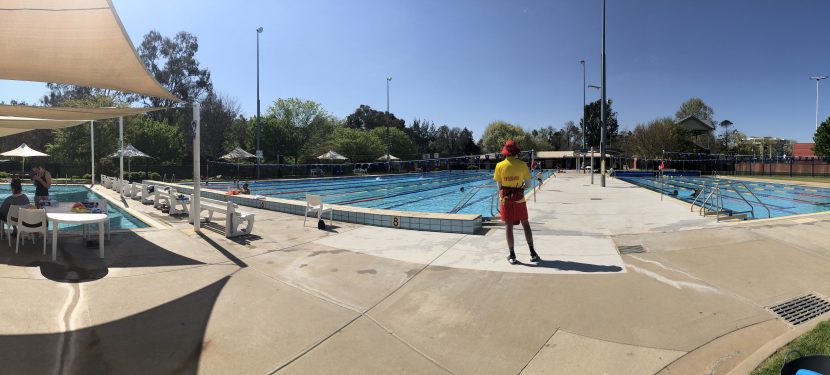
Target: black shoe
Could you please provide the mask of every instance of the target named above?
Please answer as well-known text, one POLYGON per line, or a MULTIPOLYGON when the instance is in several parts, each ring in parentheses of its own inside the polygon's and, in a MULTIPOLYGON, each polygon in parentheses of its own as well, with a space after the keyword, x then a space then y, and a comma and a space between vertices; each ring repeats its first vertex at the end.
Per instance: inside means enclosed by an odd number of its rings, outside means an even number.
POLYGON ((512 265, 516 265, 518 263, 515 257, 516 256, 511 256, 507 258, 508 262, 512 265))
POLYGON ((541 261, 541 258, 537 255, 539 254, 532 254, 530 260, 532 262, 537 263, 541 261))

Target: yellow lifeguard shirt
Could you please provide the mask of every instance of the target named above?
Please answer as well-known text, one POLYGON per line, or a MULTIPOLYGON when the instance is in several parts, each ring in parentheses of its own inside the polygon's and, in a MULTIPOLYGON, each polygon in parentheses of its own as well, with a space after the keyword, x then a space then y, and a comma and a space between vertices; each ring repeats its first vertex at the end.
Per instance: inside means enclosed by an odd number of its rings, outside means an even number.
MULTIPOLYGON (((493 179, 505 187, 521 188, 525 180, 530 180, 530 174, 529 169, 526 163, 514 157, 508 157, 496 165, 493 179)), ((519 202, 525 202, 524 198, 519 202)))

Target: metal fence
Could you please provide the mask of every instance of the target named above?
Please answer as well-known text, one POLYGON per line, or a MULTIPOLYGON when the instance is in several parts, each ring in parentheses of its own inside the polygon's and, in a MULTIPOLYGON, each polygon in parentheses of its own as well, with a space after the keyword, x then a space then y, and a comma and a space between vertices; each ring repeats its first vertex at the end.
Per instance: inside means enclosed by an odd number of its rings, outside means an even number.
POLYGON ((757 176, 791 176, 814 177, 830 177, 830 157, 792 157, 788 156, 776 157, 766 157, 747 155, 732 155, 673 153, 667 152, 663 159, 646 159, 636 158, 624 158, 626 167, 630 169, 638 169, 657 170, 662 162, 666 169, 687 170, 694 170, 699 171, 703 174, 719 174, 757 176))

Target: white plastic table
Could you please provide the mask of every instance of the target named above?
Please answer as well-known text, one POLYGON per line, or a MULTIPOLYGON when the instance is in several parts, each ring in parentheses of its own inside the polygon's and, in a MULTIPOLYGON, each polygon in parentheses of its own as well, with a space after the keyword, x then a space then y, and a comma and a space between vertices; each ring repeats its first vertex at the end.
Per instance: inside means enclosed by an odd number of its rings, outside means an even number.
POLYGON ((99 236, 99 254, 100 258, 104 258, 104 235, 105 231, 104 224, 108 219, 108 215, 101 213, 77 213, 71 212, 71 206, 59 206, 57 207, 45 207, 48 220, 53 224, 52 237, 52 260, 56 262, 57 245, 59 226, 61 223, 73 225, 98 224, 99 236))

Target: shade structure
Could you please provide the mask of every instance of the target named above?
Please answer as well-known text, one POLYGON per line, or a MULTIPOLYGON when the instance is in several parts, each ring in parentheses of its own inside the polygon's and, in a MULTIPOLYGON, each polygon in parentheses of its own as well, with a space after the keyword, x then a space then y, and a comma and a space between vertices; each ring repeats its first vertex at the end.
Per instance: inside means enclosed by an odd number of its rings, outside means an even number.
POLYGON ((239 160, 241 159, 254 158, 257 156, 250 153, 238 147, 233 150, 227 154, 220 157, 222 159, 235 161, 237 166, 237 178, 239 178, 239 169, 240 165, 239 160))
POLYGON ((253 158, 257 156, 248 152, 238 147, 233 150, 227 154, 220 157, 220 159, 231 160, 235 160, 249 158, 253 158))
POLYGON ((0 79, 63 83, 92 87, 112 89, 179 101, 155 80, 145 67, 135 50, 110 0, 0 0, 0 75, 0 79))
POLYGON ((381 156, 376 160, 380 161, 395 160, 400 160, 399 158, 389 154, 381 156))
POLYGON ((65 107, 48 107, 0 104, 0 116, 46 120, 77 121, 83 122, 88 121, 109 119, 124 116, 128 116, 146 113, 163 109, 151 107, 142 108, 120 107, 87 108, 65 107))
POLYGON ((348 158, 338 153, 331 150, 326 153, 322 155, 318 156, 318 159, 325 160, 347 160, 348 158))
MULTIPOLYGON (((151 156, 135 148, 132 144, 128 144, 124 148, 123 156, 127 158, 140 157, 150 158, 151 156)), ((121 157, 121 150, 118 150, 109 157, 113 158, 121 157)))
POLYGON ((22 157, 22 166, 21 171, 25 171, 25 158, 28 157, 49 156, 49 155, 33 149, 24 143, 12 150, 6 152, 0 153, 0 155, 5 156, 11 156, 22 157))
MULTIPOLYGON (((132 144, 129 144, 123 148, 123 157, 128 158, 128 176, 131 175, 131 159, 135 157, 150 158, 151 156, 135 148, 132 144)), ((122 150, 118 150, 109 157, 113 158, 118 158, 122 156, 122 150)))

